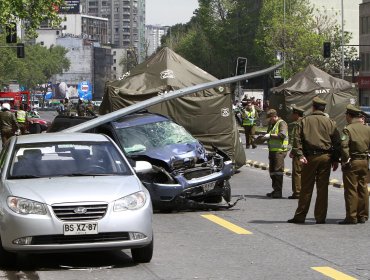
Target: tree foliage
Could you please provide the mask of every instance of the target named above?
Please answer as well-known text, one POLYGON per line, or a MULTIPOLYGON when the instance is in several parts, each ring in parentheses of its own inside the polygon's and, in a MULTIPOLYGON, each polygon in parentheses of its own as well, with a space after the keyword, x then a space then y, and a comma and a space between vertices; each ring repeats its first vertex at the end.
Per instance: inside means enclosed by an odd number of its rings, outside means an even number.
MULTIPOLYGON (((16 48, 0 48, 0 57, 3 57, 0 61, 0 82, 5 83, 11 80, 16 80, 27 88, 34 88, 38 84, 42 84, 50 80, 53 75, 61 73, 65 70, 69 70, 70 62, 66 57, 67 50, 60 46, 52 46, 49 48, 37 44, 35 45, 25 45, 25 58, 19 59, 16 55, 16 48)), ((0 38, 0 44, 5 44, 5 36, 1 35, 0 38)))
POLYGON ((24 27, 27 32, 27 35, 32 36, 36 36, 36 29, 41 25, 39 24, 47 19, 52 26, 57 26, 61 23, 61 19, 58 15, 58 9, 64 5, 64 0, 0 0, 0 27, 4 27, 9 25, 13 22, 23 21, 24 27))
MULTIPOLYGON (((283 76, 288 77, 305 68, 309 64, 313 64, 330 73, 339 73, 341 66, 341 31, 338 24, 335 20, 320 12, 310 5, 309 0, 270 0, 266 1, 244 0, 199 0, 199 8, 189 23, 172 26, 163 41, 164 45, 169 46, 187 59, 203 69, 219 78, 227 77, 234 74, 237 57, 246 57, 248 61, 248 71, 253 71, 277 63, 277 52, 283 53, 285 58, 285 66, 283 70, 283 76), (328 59, 323 59, 323 45, 325 41, 331 42, 332 50, 332 56, 328 59)), ((355 58, 356 52, 355 48, 344 47, 344 55, 346 60, 351 60, 355 58)), ((351 38, 351 34, 345 31, 344 44, 348 44, 351 38)))

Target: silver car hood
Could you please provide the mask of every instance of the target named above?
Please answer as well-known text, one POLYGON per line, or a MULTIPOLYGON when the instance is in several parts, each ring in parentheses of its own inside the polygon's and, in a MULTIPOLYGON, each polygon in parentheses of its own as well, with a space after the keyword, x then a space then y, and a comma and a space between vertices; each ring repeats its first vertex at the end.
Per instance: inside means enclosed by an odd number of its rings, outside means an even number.
POLYGON ((9 191, 9 195, 20 197, 48 204, 89 201, 110 202, 120 198, 139 191, 143 189, 142 183, 135 176, 131 175, 132 176, 114 176, 68 177, 40 178, 30 179, 15 179, 5 181, 5 185, 9 191), (90 178, 87 182, 86 178, 90 178))

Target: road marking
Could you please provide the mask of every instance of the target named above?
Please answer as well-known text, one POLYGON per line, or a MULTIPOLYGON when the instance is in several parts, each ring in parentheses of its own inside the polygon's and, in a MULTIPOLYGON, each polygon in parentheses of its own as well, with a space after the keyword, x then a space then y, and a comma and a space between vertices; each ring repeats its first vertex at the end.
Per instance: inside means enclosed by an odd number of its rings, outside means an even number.
POLYGON ((203 217, 225 228, 235 233, 240 234, 252 234, 252 232, 245 230, 245 229, 238 226, 223 219, 211 214, 206 214, 208 215, 200 215, 203 217))
POLYGON ((317 271, 333 279, 338 280, 356 280, 356 278, 354 278, 341 272, 330 267, 311 267, 312 269, 317 271))

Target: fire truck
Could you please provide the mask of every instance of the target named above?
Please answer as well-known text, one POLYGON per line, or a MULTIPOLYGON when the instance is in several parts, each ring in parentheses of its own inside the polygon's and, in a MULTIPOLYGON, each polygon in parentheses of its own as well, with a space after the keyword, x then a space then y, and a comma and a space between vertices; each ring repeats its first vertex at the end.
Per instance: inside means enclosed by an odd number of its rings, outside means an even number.
POLYGON ((50 122, 42 119, 36 115, 31 113, 31 93, 28 91, 23 91, 17 90, 16 86, 12 87, 8 86, 5 91, 0 91, 0 103, 9 103, 11 107, 12 111, 18 110, 21 104, 25 104, 25 110, 28 114, 26 125, 26 130, 30 133, 41 133, 42 131, 46 131, 50 123, 50 122))

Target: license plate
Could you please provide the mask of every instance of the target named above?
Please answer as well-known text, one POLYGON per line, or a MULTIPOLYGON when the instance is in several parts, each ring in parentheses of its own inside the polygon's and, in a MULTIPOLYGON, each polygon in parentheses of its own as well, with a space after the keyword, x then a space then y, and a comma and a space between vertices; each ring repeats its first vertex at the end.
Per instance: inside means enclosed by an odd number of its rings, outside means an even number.
POLYGON ((98 227, 97 223, 65 223, 63 226, 64 235, 80 235, 93 234, 97 234, 98 232, 98 227))
POLYGON ((212 182, 204 184, 201 185, 203 189, 204 192, 207 192, 214 189, 216 182, 212 182))

